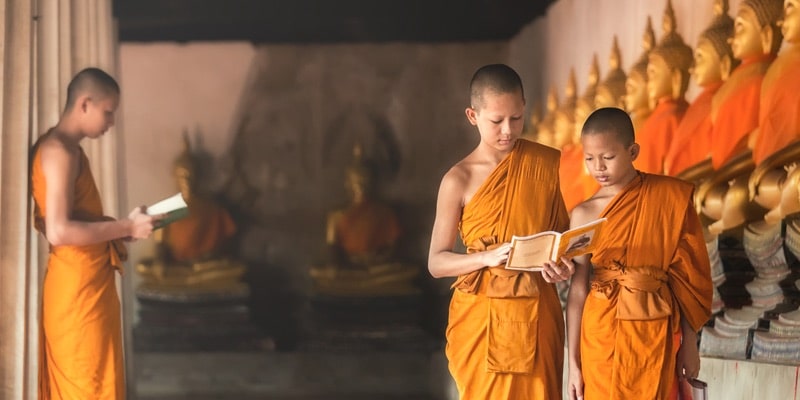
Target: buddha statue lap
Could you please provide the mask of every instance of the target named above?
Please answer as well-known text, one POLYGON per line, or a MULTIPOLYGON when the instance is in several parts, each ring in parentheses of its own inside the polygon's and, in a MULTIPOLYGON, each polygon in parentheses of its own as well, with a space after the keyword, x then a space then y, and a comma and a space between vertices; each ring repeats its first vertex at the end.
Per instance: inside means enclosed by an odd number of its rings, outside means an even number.
POLYGON ((749 190, 749 178, 755 166, 750 148, 758 126, 759 102, 762 82, 767 69, 776 55, 782 39, 777 23, 781 13, 781 0, 745 0, 740 5, 735 20, 734 36, 731 40, 731 49, 735 58, 741 61, 712 98, 711 116, 712 120, 712 139, 711 164, 715 171, 698 188, 696 197, 703 214, 715 222, 707 226, 711 234, 718 234, 746 223, 762 219, 765 210, 756 203, 752 202, 749 190))
POLYGON ((759 126, 753 147, 753 159, 757 166, 750 178, 750 193, 756 203, 769 210, 764 216, 766 224, 776 224, 789 215, 800 212, 800 199, 798 199, 798 180, 800 176, 797 166, 800 159, 800 80, 797 74, 800 69, 800 0, 785 0, 783 19, 781 25, 784 47, 765 74, 761 89, 759 126))
POLYGON ((372 172, 364 163, 362 147, 357 144, 354 148, 354 163, 346 170, 346 185, 351 197, 351 203, 345 208, 331 212, 328 217, 326 235, 327 259, 324 264, 312 266, 310 273, 317 294, 336 296, 359 296, 364 297, 417 294, 419 290, 414 283, 421 270, 417 266, 397 261, 394 252, 397 243, 401 235, 399 219, 392 208, 376 198, 376 185, 372 172))
POLYGON ((695 83, 702 91, 690 104, 676 131, 665 160, 665 173, 699 185, 699 177, 708 176, 712 169, 710 159, 712 145, 711 136, 711 99, 738 63, 734 58, 728 40, 733 34, 733 20, 728 14, 728 0, 714 0, 714 17, 709 27, 700 34, 694 53, 694 64, 690 72, 695 83))
POLYGON ((625 92, 624 101, 625 109, 630 115, 636 135, 641 131, 644 122, 649 116, 652 111, 648 100, 647 79, 647 67, 649 54, 655 44, 655 35, 650 17, 648 17, 642 43, 644 51, 640 58, 631 68, 627 76, 625 84, 625 92))
POLYGON ((636 134, 636 140, 640 147, 640 152, 634 164, 637 169, 644 172, 660 174, 664 173, 664 162, 670 144, 688 105, 685 99, 685 94, 688 87, 689 69, 692 63, 692 51, 676 31, 676 21, 670 0, 668 1, 663 20, 663 33, 662 38, 656 47, 652 49, 648 55, 647 72, 647 92, 649 106, 652 111, 636 134))
POLYGON ((156 257, 139 262, 136 268, 143 281, 142 291, 161 291, 170 290, 178 292, 193 291, 205 292, 219 290, 245 290, 246 286, 239 281, 246 270, 244 264, 234 259, 231 255, 232 240, 237 230, 234 222, 227 210, 209 196, 202 193, 199 189, 197 161, 192 154, 188 138, 184 137, 184 152, 179 156, 174 165, 174 177, 182 195, 188 206, 188 216, 173 222, 153 233, 156 244, 156 257))

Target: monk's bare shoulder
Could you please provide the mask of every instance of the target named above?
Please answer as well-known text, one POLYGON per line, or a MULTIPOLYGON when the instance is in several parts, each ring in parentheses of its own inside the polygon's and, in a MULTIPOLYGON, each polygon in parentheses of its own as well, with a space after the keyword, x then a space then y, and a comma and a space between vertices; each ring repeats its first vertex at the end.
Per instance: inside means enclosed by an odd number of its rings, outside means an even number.
POLYGON ((462 160, 449 169, 444 175, 441 181, 439 193, 440 197, 444 195, 450 198, 459 198, 462 207, 464 203, 464 195, 467 184, 470 175, 469 170, 462 160))
POLYGON ((592 221, 598 218, 607 204, 608 204, 611 198, 601 195, 596 195, 581 203, 573 209, 570 218, 570 223, 571 227, 575 227, 583 225, 592 221))

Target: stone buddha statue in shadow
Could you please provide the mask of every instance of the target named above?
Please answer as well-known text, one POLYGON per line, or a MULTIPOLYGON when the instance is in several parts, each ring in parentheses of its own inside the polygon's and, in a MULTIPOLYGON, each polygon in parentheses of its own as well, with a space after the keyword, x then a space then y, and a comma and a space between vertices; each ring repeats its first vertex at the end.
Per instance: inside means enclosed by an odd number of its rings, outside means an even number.
POLYGON ((355 144, 353 151, 353 162, 345 171, 345 184, 350 196, 350 202, 346 207, 330 212, 327 218, 326 237, 326 260, 321 264, 312 266, 310 271, 315 293, 324 295, 365 297, 374 296, 390 296, 416 294, 420 291, 414 282, 420 272, 420 267, 398 261, 395 250, 402 233, 398 216, 393 208, 378 198, 377 184, 373 170, 366 162, 361 144, 355 144))
POLYGON ((639 132, 652 111, 648 98, 647 83, 647 74, 648 56, 655 44, 655 34, 652 25, 651 19, 648 15, 647 23, 642 42, 643 52, 638 61, 634 63, 629 72, 626 79, 625 86, 624 107, 631 117, 635 132, 639 132))
POLYGON ((200 166, 192 151, 188 138, 184 136, 184 148, 182 154, 175 160, 173 170, 175 182, 188 206, 188 216, 173 222, 154 232, 156 247, 155 257, 140 262, 136 268, 145 286, 151 290, 174 291, 189 290, 206 291, 234 289, 244 286, 239 280, 246 271, 245 265, 232 257, 232 240, 236 232, 236 225, 227 210, 201 189, 200 166))
POLYGON ((749 178, 755 166, 751 150, 759 123, 759 106, 762 82, 767 69, 775 58, 782 41, 782 34, 776 25, 782 13, 782 0, 744 0, 739 6, 735 19, 734 35, 730 42, 733 56, 742 62, 713 96, 711 112, 712 124, 712 140, 711 161, 714 172, 698 188, 696 197, 703 214, 715 222, 707 226, 710 233, 717 234, 762 218, 765 210, 750 199, 749 178))

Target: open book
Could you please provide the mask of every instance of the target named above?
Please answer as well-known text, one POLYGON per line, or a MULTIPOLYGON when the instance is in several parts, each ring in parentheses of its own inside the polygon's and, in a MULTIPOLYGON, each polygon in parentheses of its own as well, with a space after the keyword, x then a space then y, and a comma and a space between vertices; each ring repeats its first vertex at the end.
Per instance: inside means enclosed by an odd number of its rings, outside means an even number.
POLYGON ((149 215, 168 214, 165 218, 157 222, 154 228, 157 229, 161 228, 177 220, 185 217, 189 215, 188 205, 183 198, 182 194, 180 192, 176 194, 147 207, 146 213, 149 215))
POLYGON ((548 231, 526 236, 512 236, 511 247, 505 268, 510 269, 529 271, 541 271, 545 262, 550 261, 558 261, 562 257, 570 258, 593 252, 597 239, 606 221, 605 217, 561 233, 552 231, 548 231))

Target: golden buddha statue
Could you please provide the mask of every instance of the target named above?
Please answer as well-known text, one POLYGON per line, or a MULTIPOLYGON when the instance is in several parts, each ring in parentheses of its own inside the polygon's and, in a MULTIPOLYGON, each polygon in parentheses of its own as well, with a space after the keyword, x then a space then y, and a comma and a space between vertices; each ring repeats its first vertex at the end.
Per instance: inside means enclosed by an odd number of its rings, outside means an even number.
POLYGON ((554 141, 553 143, 555 148, 562 149, 573 142, 573 131, 575 122, 574 117, 575 108, 577 100, 577 86, 574 68, 571 68, 567 83, 565 87, 565 94, 564 101, 555 112, 554 117, 554 141))
POLYGON ((715 173, 699 186, 696 196, 703 214, 715 221, 708 226, 709 232, 716 234, 740 226, 746 222, 761 219, 765 210, 750 200, 749 178, 755 167, 750 148, 758 123, 760 95, 762 82, 767 69, 776 56, 782 40, 782 35, 776 24, 782 12, 782 2, 778 0, 745 0, 740 5, 735 20, 734 35, 730 42, 732 53, 741 63, 713 96, 711 112, 712 124, 712 139, 711 160, 715 173))
POLYGON ((541 103, 537 99, 533 104, 530 111, 530 116, 521 136, 521 137, 531 141, 535 141, 547 145, 546 143, 542 143, 537 137, 538 131, 538 125, 541 123, 542 119, 541 103))
POLYGON ((624 99, 625 110, 629 113, 634 127, 634 131, 638 134, 644 122, 650 114, 652 110, 648 100, 647 77, 647 67, 649 54, 655 44, 655 34, 652 25, 651 19, 648 15, 647 23, 643 37, 642 45, 644 51, 640 58, 631 68, 627 76, 625 84, 625 89, 626 93, 624 99))
POLYGON ((536 141, 545 145, 552 147, 556 147, 555 140, 555 114, 559 106, 557 90, 553 85, 548 92, 546 104, 546 113, 536 126, 536 141))
POLYGON ((664 161, 676 130, 688 106, 685 97, 689 81, 689 70, 692 64, 692 50, 683 40, 676 30, 676 19, 670 0, 667 4, 663 19, 663 35, 657 46, 652 49, 648 55, 647 74, 647 85, 648 105, 652 111, 636 134, 636 140, 640 147, 640 152, 634 164, 637 169, 644 172, 660 174, 664 172, 664 161))
POLYGON ((692 79, 703 90, 691 103, 679 125, 665 160, 665 173, 697 184, 700 178, 709 176, 712 171, 710 157, 712 144, 711 139, 711 102, 714 95, 728 77, 734 67, 738 65, 738 61, 734 59, 728 40, 733 34, 733 19, 728 15, 729 9, 728 0, 714 0, 713 12, 714 16, 710 25, 699 36, 694 53, 694 64, 690 71, 692 79))
POLYGON ((324 264, 312 266, 310 273, 316 293, 337 296, 377 296, 415 294, 418 290, 413 282, 420 272, 419 267, 396 261, 394 251, 401 234, 399 221, 394 209, 378 200, 375 195, 376 184, 372 171, 365 163, 361 144, 355 144, 353 152, 354 162, 346 171, 346 185, 352 201, 346 208, 331 212, 328 217, 326 233, 327 259, 324 264))
POLYGON ((784 46, 765 74, 761 89, 759 127, 753 144, 753 159, 757 166, 750 178, 750 193, 756 203, 769 210, 765 215, 765 221, 772 224, 780 222, 786 216, 800 212, 800 201, 798 194, 800 171, 796 166, 800 159, 800 80, 797 74, 800 69, 800 0, 785 0, 783 9, 784 13, 781 25, 784 46))
POLYGON ((176 288, 223 289, 243 285, 239 282, 246 269, 244 265, 231 257, 231 242, 236 232, 236 226, 229 213, 209 196, 203 194, 198 187, 198 167, 196 159, 192 153, 188 137, 184 136, 184 150, 174 163, 174 176, 178 187, 188 207, 188 216, 173 222, 154 232, 154 238, 157 244, 155 257, 141 262, 135 268, 142 278, 146 290, 176 288))
POLYGON ((596 108, 612 107, 625 108, 624 98, 625 94, 625 89, 626 75, 622 68, 621 55, 616 34, 613 39, 612 51, 609 57, 609 70, 604 79, 597 86, 594 102, 596 108))

